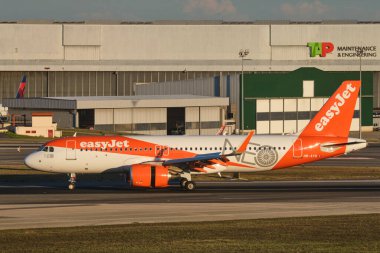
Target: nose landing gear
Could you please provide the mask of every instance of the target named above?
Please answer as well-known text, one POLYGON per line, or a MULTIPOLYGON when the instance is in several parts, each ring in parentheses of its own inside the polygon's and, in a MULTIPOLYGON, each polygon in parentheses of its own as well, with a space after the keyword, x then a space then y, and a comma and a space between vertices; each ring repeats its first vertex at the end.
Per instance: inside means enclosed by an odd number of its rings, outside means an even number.
POLYGON ((69 182, 68 188, 71 190, 74 190, 75 189, 76 179, 76 174, 74 173, 70 173, 70 179, 68 180, 69 182))

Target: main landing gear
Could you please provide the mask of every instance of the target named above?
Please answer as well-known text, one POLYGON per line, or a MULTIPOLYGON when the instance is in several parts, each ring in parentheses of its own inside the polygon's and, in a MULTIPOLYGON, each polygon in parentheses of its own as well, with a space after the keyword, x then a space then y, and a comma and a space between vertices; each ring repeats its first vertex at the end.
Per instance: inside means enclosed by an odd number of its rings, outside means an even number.
POLYGON ((182 188, 188 191, 192 191, 195 190, 196 186, 195 182, 193 181, 191 181, 191 177, 190 173, 183 173, 185 174, 181 174, 181 178, 180 183, 181 188, 182 188))
POLYGON ((70 176, 68 188, 71 190, 74 190, 75 189, 76 179, 76 174, 74 173, 70 173, 70 176))

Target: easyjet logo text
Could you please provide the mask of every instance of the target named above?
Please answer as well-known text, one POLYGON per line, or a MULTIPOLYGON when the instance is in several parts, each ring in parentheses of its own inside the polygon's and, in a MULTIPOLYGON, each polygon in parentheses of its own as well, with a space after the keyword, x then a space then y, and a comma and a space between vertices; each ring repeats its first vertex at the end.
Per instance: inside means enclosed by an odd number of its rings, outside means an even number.
POLYGON ((324 116, 322 116, 318 123, 315 124, 315 130, 319 132, 321 132, 329 123, 335 116, 340 114, 341 110, 340 108, 346 103, 346 100, 350 98, 352 93, 356 90, 356 86, 354 88, 350 82, 349 84, 347 84, 346 88, 342 93, 338 93, 335 97, 336 101, 330 107, 326 112, 324 116))
POLYGON ((326 57, 327 52, 328 53, 331 53, 334 49, 334 44, 330 42, 310 42, 306 44, 310 49, 310 56, 313 57, 319 56, 322 57, 326 57))
POLYGON ((110 141, 99 141, 93 142, 89 141, 85 142, 80 142, 80 147, 83 148, 104 148, 102 149, 111 148, 120 148, 129 147, 128 142, 127 140, 123 141, 112 140, 110 141))

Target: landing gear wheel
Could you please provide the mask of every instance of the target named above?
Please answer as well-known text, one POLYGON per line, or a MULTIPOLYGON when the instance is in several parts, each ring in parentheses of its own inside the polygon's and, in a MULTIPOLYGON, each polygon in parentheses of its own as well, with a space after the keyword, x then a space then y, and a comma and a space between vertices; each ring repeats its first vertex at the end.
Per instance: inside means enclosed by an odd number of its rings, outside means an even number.
POLYGON ((192 191, 194 190, 196 186, 195 182, 191 181, 187 181, 185 184, 184 189, 188 191, 192 191))
POLYGON ((181 188, 185 188, 185 184, 189 181, 185 178, 183 178, 180 180, 180 184, 181 188))
POLYGON ((70 176, 68 188, 71 190, 74 190, 75 188, 76 178, 76 174, 74 173, 70 173, 70 176))

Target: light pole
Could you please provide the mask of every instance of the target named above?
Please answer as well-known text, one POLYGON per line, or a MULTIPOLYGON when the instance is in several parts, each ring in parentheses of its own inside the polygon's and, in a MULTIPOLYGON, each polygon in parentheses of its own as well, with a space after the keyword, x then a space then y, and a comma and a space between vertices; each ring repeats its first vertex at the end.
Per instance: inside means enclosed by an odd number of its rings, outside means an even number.
POLYGON ((361 84, 359 92, 359 139, 363 138, 362 137, 362 129, 361 125, 362 115, 362 108, 361 104, 362 96, 362 86, 363 88, 362 80, 362 64, 363 48, 361 47, 359 48, 358 48, 356 52, 358 57, 359 57, 359 79, 361 84))
POLYGON ((249 53, 249 49, 240 49, 239 54, 239 56, 242 60, 241 78, 241 117, 240 115, 241 123, 241 131, 243 135, 244 133, 244 59, 249 53))

